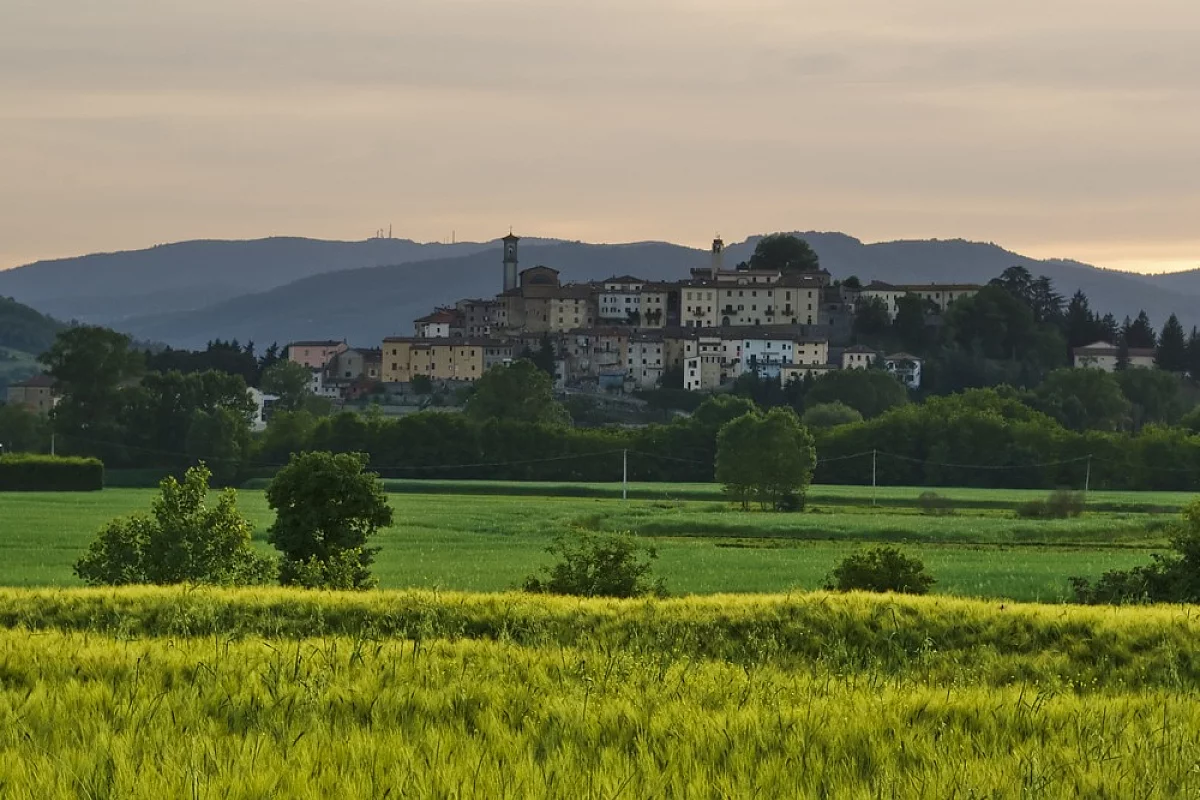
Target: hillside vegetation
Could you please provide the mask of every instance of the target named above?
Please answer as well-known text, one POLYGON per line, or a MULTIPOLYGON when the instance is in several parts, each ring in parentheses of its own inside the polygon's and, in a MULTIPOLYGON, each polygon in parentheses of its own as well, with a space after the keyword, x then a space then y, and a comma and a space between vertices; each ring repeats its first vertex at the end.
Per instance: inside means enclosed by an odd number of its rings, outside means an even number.
POLYGON ((0 788, 11 798, 123 797, 708 797, 1183 797, 1200 790, 1200 709, 1193 699, 1200 673, 1192 648, 1200 622, 1170 608, 1102 610, 856 595, 630 601, 600 601, 417 592, 344 595, 283 591, 143 590, 0 593, 0 788))
POLYGON ((64 326, 55 320, 39 312, 8 297, 0 297, 0 348, 37 355, 49 348, 57 334, 64 326))

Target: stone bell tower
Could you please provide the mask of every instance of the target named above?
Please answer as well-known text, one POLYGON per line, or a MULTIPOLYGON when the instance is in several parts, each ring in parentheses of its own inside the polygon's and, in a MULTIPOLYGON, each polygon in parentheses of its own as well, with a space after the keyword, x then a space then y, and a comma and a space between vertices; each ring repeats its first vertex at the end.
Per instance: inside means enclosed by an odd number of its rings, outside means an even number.
POLYGON ((513 234, 510 229, 510 234, 502 238, 503 246, 503 290, 507 291, 517 288, 518 284, 518 245, 520 237, 513 234))
POLYGON ((715 279, 716 274, 724 269, 724 243, 719 234, 713 241, 711 250, 712 258, 711 268, 715 279))

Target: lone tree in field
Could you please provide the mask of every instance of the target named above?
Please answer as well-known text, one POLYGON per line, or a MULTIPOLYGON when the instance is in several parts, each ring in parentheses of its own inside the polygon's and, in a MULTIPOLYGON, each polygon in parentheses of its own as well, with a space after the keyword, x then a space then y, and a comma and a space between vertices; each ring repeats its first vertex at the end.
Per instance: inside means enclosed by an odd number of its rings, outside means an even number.
POLYGON ((228 489, 221 494, 215 507, 206 505, 211 472, 202 464, 188 470, 182 483, 170 476, 160 483, 160 496, 154 501, 151 514, 116 519, 107 524, 74 568, 76 575, 91 585, 159 584, 195 583, 228 585, 269 583, 276 579, 276 566, 271 560, 255 553, 251 546, 252 525, 238 511, 236 490, 228 489))
POLYGON ((717 438, 716 479, 725 485, 725 492, 747 509, 752 501, 757 501, 763 507, 778 510, 801 507, 816 463, 816 452, 813 438, 790 407, 778 407, 766 414, 750 413, 726 423, 721 429, 717 438))
POLYGON ((366 589, 375 585, 370 570, 377 548, 366 548, 367 541, 380 529, 393 523, 393 514, 377 475, 365 471, 367 456, 358 453, 334 454, 326 452, 306 452, 292 457, 289 465, 278 473, 267 489, 268 504, 277 514, 268 539, 283 555, 280 574, 282 584, 312 588, 345 589, 366 589))

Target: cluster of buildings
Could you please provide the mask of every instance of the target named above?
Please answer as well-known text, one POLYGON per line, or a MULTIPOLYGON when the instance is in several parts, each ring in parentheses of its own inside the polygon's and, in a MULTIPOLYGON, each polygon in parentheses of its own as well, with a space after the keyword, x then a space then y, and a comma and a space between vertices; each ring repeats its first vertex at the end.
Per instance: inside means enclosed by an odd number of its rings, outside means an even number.
POLYGON ((707 392, 749 373, 783 382, 840 369, 884 367, 913 389, 921 384, 921 359, 902 353, 891 354, 837 346, 849 341, 856 307, 867 298, 878 298, 894 319, 900 296, 920 295, 934 314, 981 288, 974 285, 894 285, 875 281, 866 286, 835 283, 827 271, 807 272, 725 268, 723 241, 713 241, 710 264, 675 282, 650 281, 629 274, 587 283, 562 282, 559 271, 545 266, 519 268, 519 237, 511 234, 502 239, 502 290, 492 299, 464 299, 415 320, 413 336, 387 337, 378 349, 355 349, 342 342, 293 342, 288 357, 313 369, 313 392, 322 396, 352 398, 367 385, 407 384, 420 375, 442 382, 473 382, 492 367, 548 347, 553 351, 557 385, 631 390, 658 387, 669 371, 682 375, 682 388, 707 392))

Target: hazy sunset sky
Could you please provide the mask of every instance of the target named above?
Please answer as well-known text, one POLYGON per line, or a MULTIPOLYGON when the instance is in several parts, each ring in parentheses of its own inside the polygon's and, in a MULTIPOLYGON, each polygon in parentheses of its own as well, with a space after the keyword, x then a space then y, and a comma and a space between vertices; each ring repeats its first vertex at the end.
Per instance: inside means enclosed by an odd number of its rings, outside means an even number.
POLYGON ((1192 0, 847 0, 834 3, 791 0, 226 0, 0 0, 0 265, 195 238, 254 238, 276 234, 359 240, 391 224, 396 235, 420 240, 489 239, 507 232, 597 241, 666 240, 702 246, 718 231, 729 240, 781 229, 841 230, 868 241, 926 237, 984 239, 1039 257, 1073 257, 1108 267, 1149 271, 1200 267, 1200 3, 1192 0))

